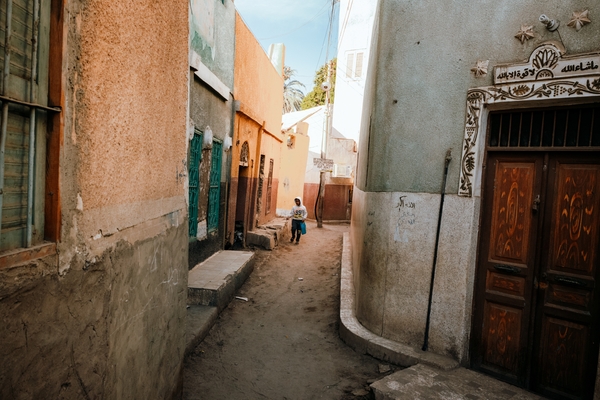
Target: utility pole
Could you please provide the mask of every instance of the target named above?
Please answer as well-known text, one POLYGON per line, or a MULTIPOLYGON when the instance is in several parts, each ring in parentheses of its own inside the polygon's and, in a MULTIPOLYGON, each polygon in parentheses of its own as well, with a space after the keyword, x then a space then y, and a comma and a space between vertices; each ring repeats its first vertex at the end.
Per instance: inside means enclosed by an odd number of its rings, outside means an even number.
MULTIPOLYGON (((325 92, 325 107, 324 111, 325 117, 325 125, 324 134, 322 135, 321 152, 321 159, 325 160, 327 157, 327 150, 330 133, 330 120, 331 116, 330 103, 330 93, 331 83, 330 83, 332 72, 331 70, 333 63, 329 61, 327 63, 327 77, 325 83, 322 85, 325 92)), ((322 168, 320 172, 320 181, 318 197, 318 215, 316 216, 318 228, 322 228, 323 217, 324 199, 327 169, 322 168)))
MULTIPOLYGON (((327 150, 329 137, 331 112, 330 107, 330 90, 332 86, 331 80, 333 63, 328 58, 333 22, 333 18, 335 5, 338 0, 332 0, 328 33, 328 39, 326 52, 327 72, 327 76, 326 80, 321 87, 325 92, 325 108, 324 112, 325 116, 325 128, 322 136, 321 151, 321 159, 325 162, 327 154, 327 150)), ((317 208, 316 213, 317 225, 318 229, 323 227, 323 215, 325 188, 327 171, 323 166, 320 171, 320 178, 319 191, 317 199, 317 208)))

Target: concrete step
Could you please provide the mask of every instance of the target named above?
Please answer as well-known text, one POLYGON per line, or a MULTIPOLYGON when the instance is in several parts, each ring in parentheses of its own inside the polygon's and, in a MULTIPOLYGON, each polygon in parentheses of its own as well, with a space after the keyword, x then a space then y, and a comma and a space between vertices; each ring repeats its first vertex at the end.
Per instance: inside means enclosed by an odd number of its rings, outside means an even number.
POLYGON ((246 246, 252 247, 253 246, 260 247, 269 250, 271 250, 278 246, 278 245, 289 230, 288 227, 288 220, 284 218, 278 218, 271 221, 267 224, 256 227, 253 231, 248 231, 246 235, 245 242, 246 246))
POLYGON ((254 253, 249 251, 237 251, 225 250, 217 253, 198 265, 189 271, 188 282, 188 297, 187 304, 192 305, 215 306, 219 312, 228 305, 235 295, 235 291, 241 286, 253 270, 254 264, 254 253))
POLYGON ((451 370, 441 370, 421 363, 394 373, 370 385, 376 400, 392 400, 435 399, 444 400, 449 399, 524 400, 540 400, 544 398, 477 372, 463 368, 458 368, 451 370))

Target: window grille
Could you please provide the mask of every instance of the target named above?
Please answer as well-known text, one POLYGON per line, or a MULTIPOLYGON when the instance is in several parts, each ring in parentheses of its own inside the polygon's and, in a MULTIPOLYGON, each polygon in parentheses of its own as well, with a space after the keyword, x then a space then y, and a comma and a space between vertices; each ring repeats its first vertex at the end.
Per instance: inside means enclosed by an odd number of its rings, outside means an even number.
POLYGON ((591 149, 598 150, 600 146, 600 104, 575 107, 566 107, 547 109, 495 112, 490 114, 489 121, 488 147, 492 149, 508 148, 513 149, 542 149, 546 150, 591 149))
POLYGON ((59 108, 47 106, 48 88, 48 68, 50 12, 50 2, 38 0, 0 0, 0 62, 3 66, 3 77, 1 83, 0 101, 2 106, 0 140, 0 215, 1 235, 0 250, 31 246, 43 240, 44 226, 44 186, 45 182, 46 118, 47 112, 60 112, 59 108))

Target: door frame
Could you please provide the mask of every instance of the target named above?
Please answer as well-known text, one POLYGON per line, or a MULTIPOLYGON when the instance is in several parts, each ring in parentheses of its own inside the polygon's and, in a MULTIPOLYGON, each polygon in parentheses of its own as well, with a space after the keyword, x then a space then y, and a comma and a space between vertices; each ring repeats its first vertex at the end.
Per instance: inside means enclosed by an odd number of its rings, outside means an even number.
MULTIPOLYGON (((534 49, 527 62, 498 65, 494 68, 493 85, 468 89, 466 97, 466 112, 460 170, 458 196, 470 198, 474 196, 479 215, 475 218, 481 223, 482 214, 480 210, 483 205, 482 192, 482 180, 486 158, 486 143, 489 115, 490 111, 529 108, 543 108, 568 105, 578 105, 600 102, 600 70, 596 69, 583 72, 560 72, 570 70, 562 66, 593 60, 597 65, 600 58, 600 52, 567 56, 563 45, 555 42, 545 42, 534 49), (539 54, 554 52, 557 57, 552 57, 552 65, 541 63, 539 54), (515 72, 526 68, 536 73, 525 78, 515 72)), ((474 257, 475 266, 470 269, 472 286, 471 298, 474 306, 477 281, 477 270, 480 240, 480 230, 478 226, 473 231, 473 239, 478 243, 477 257, 474 257)), ((472 357, 473 343, 473 319, 467 321, 467 328, 471 334, 468 353, 468 359, 472 357)), ((596 384, 595 392, 600 394, 600 384, 596 384)), ((600 377, 597 372, 596 382, 600 382, 600 377)))

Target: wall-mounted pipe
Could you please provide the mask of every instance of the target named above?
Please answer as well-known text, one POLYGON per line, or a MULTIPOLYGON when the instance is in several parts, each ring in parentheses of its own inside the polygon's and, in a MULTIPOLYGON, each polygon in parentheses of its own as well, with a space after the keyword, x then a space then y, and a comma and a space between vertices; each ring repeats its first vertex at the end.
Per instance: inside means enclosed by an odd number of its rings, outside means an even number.
POLYGON ((433 261, 430 285, 426 323, 424 338, 424 342, 422 348, 423 352, 428 350, 428 342, 430 323, 430 318, 434 283, 436 267, 440 233, 442 215, 443 213, 443 206, 445 194, 445 190, 449 164, 452 158, 451 155, 451 149, 448 149, 445 157, 445 161, 440 203, 436 235, 433 261))

